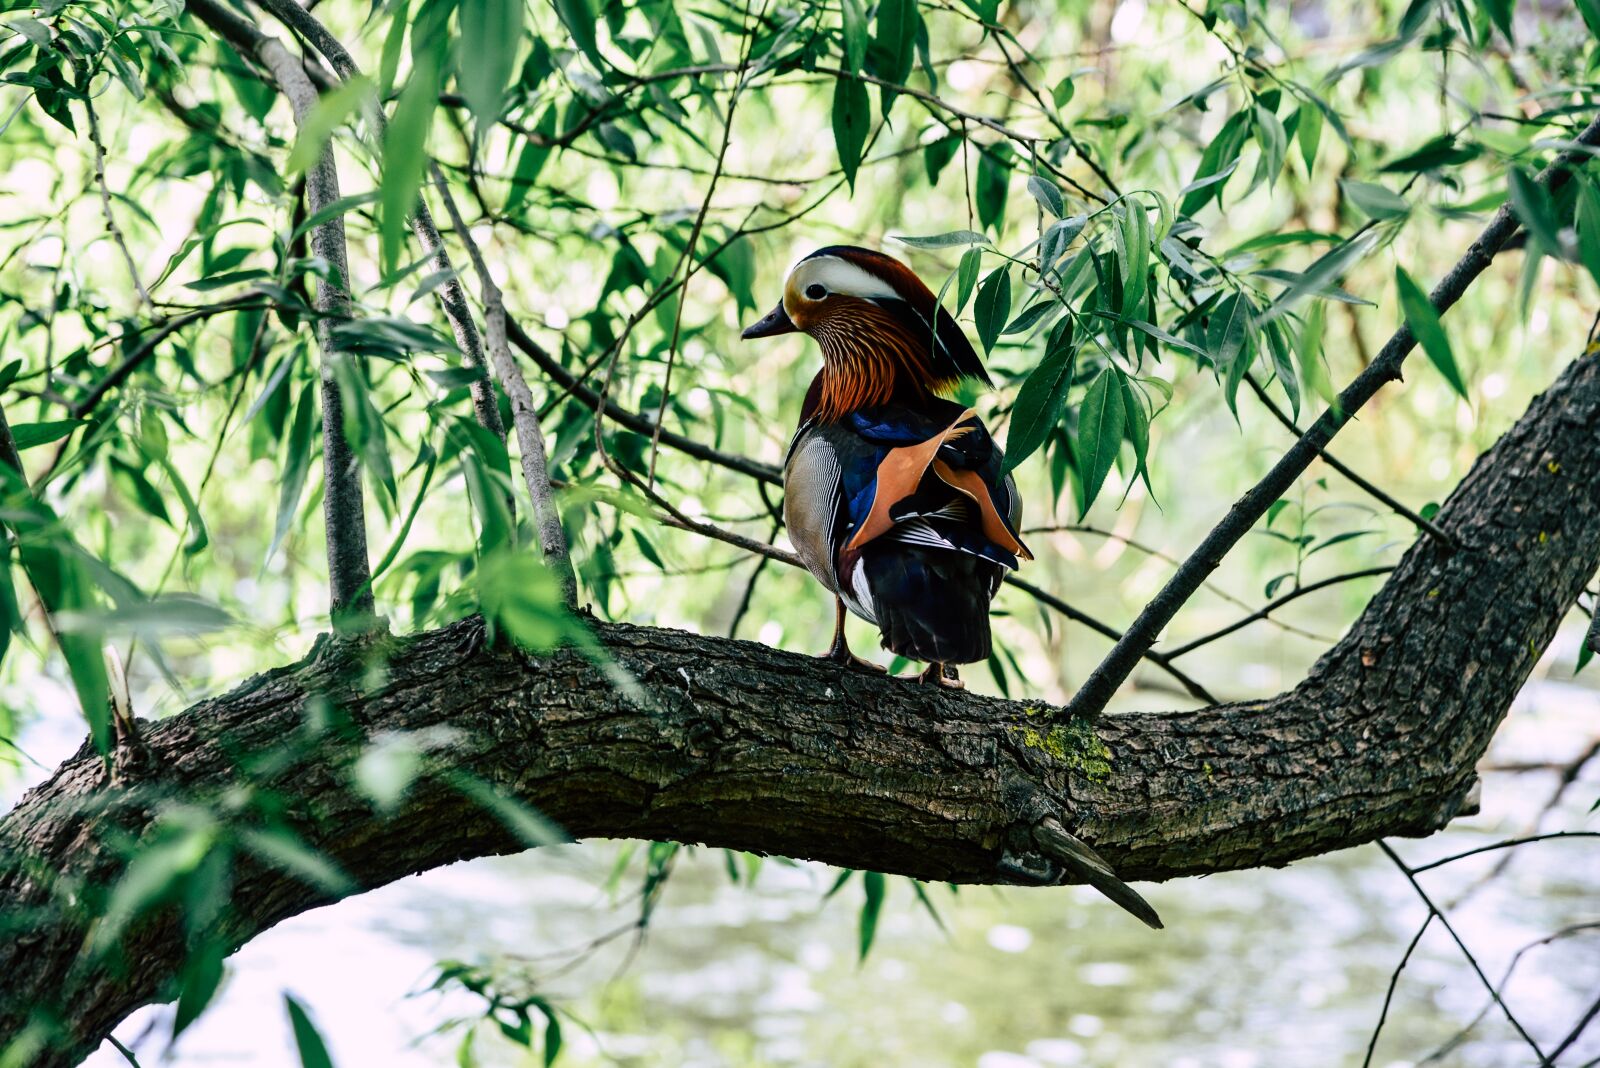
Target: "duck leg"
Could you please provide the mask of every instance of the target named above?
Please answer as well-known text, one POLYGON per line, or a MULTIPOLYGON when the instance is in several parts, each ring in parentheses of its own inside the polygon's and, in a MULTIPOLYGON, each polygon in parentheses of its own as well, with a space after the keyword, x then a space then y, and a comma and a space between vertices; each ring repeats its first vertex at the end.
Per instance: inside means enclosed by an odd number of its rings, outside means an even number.
POLYGON ((938 662, 930 662, 927 668, 916 677, 922 684, 935 684, 945 688, 962 690, 966 688, 964 682, 960 679, 954 666, 938 662), (947 667, 949 672, 948 677, 946 673, 947 667))
POLYGON ((847 667, 879 673, 885 673, 887 668, 855 656, 848 647, 845 634, 845 618, 846 610, 842 598, 836 597, 836 625, 832 643, 823 658, 847 667))

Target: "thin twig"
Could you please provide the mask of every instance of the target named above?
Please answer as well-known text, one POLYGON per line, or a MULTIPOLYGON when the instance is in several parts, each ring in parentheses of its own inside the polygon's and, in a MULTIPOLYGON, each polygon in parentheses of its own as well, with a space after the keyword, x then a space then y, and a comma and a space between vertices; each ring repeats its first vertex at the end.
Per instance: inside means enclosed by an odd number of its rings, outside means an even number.
POLYGON ((1348 581, 1388 574, 1395 569, 1391 566, 1379 566, 1330 577, 1300 587, 1270 602, 1250 614, 1224 627, 1167 651, 1165 655, 1172 660, 1239 630, 1259 620, 1268 618, 1270 613, 1303 596, 1348 581))
MULTIPOLYGON (((330 272, 316 281, 317 335, 323 356, 320 366, 324 459, 324 511, 332 614, 337 630, 362 631, 378 626, 372 597, 360 465, 344 433, 344 398, 333 367, 343 356, 343 342, 336 327, 349 318, 348 267, 343 216, 335 213, 311 230, 311 251, 329 264, 330 272)), ((306 64, 289 53, 278 39, 265 35, 211 0, 193 0, 187 8, 246 57, 264 64, 290 102, 297 124, 305 124, 320 98, 306 64)), ((309 209, 314 216, 339 201, 338 179, 331 146, 325 148, 307 175, 306 192, 309 209)))
MULTIPOLYGON (((1056 596, 1014 575, 1008 574, 1005 579, 1005 583, 1022 591, 1071 620, 1079 623, 1116 642, 1121 634, 1113 628, 1090 616, 1056 596)), ((1147 650, 1143 657, 1163 670, 1181 684, 1190 695, 1208 704, 1221 703, 1199 683, 1171 663, 1168 655, 1147 650)))
MULTIPOLYGON (((410 221, 412 231, 431 260, 434 270, 446 274, 446 281, 437 289, 438 301, 451 327, 466 366, 479 374, 469 385, 476 420, 498 438, 505 439, 505 429, 484 360, 482 341, 472 317, 465 293, 423 193, 419 190, 410 221)), ((350 80, 361 76, 359 65, 333 34, 310 12, 291 0, 260 0, 263 6, 293 31, 305 38, 329 62, 340 77, 350 80)), ((375 103, 369 112, 374 136, 381 141, 387 122, 381 106, 375 103)))
POLYGON ((1593 838, 1600 837, 1600 832, 1582 831, 1560 831, 1514 838, 1478 847, 1423 864, 1410 869, 1413 874, 1419 874, 1478 854, 1510 848, 1531 843, 1564 838, 1593 838))
POLYGON ((1376 843, 1402 873, 1433 916, 1438 918, 1506 1018, 1535 1054, 1541 1067, 1550 1063, 1537 1043, 1523 1027, 1501 997, 1500 993, 1483 972, 1476 959, 1445 916, 1417 880, 1415 874, 1384 840, 1380 839, 1376 843))
POLYGON ((101 138, 97 114, 91 99, 85 98, 84 103, 88 119, 89 135, 94 151, 94 179, 98 187, 103 215, 106 223, 106 231, 120 252, 134 287, 143 305, 153 308, 153 301, 138 272, 136 264, 113 214, 110 191, 105 175, 105 149, 101 138))
POLYGON ((1590 1007, 1551 1053, 1551 1061, 1556 1062, 1564 1052, 1576 1042, 1587 1027, 1600 1013, 1600 998, 1597 998, 1590 1007))
MULTIPOLYGON (((1584 932, 1600 930, 1600 922, 1592 921, 1567 926, 1525 944, 1513 954, 1496 987, 1503 993, 1518 965, 1525 955, 1534 949, 1584 932)), ((1494 1008, 1494 1000, 1487 1000, 1477 1014, 1451 1038, 1417 1062, 1418 1066, 1434 1063, 1446 1056, 1461 1044, 1467 1036, 1494 1008)))
MULTIPOLYGON (((746 583, 739 603, 728 627, 727 634, 729 638, 736 637, 739 625, 749 609, 757 583, 771 561, 771 557, 761 556, 746 583)), ((781 523, 775 522, 768 541, 774 541, 781 527, 781 523)))
POLYGON ((524 376, 511 355, 507 339, 507 321, 502 292, 494 281, 481 252, 460 215, 442 171, 433 163, 430 170, 442 203, 479 277, 484 306, 487 340, 490 359, 500 385, 510 401, 513 423, 518 442, 520 462, 545 560, 559 578, 568 606, 576 605, 576 581, 561 520, 550 483, 547 452, 533 397, 524 376))
MULTIPOLYGON (((755 35, 745 31, 743 53, 738 74, 723 117, 723 136, 715 165, 678 266, 693 263, 697 246, 730 148, 735 114, 745 83, 745 72, 755 35)), ((661 393, 661 401, 652 435, 646 482, 653 487, 660 443, 671 394, 671 382, 680 343, 682 322, 688 294, 688 277, 686 273, 675 307, 673 324, 661 393)), ((749 5, 747 1, 745 16, 748 22, 749 5)))
POLYGON ((1380 1013, 1369 1042, 1361 1068, 1367 1068, 1371 1065, 1377 1042, 1387 1018, 1400 976, 1418 945, 1434 919, 1434 914, 1430 912, 1411 940, 1395 969, 1391 975, 1380 1013))
MULTIPOLYGON (((1378 486, 1358 474, 1324 448, 1320 452, 1320 458, 1336 471, 1363 491, 1444 545, 1455 548, 1456 542, 1435 524, 1409 508, 1378 486)), ((1246 372, 1246 381, 1263 405, 1286 429, 1298 436, 1302 433, 1291 416, 1280 408, 1253 374, 1246 372)))

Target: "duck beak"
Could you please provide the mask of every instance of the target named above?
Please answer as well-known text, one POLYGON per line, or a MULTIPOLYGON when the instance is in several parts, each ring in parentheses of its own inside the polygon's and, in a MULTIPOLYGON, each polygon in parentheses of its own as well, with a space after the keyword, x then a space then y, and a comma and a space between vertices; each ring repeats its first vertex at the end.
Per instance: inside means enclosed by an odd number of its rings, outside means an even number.
POLYGON ((768 315, 744 329, 740 337, 745 340, 777 336, 799 330, 787 314, 781 301, 768 315))

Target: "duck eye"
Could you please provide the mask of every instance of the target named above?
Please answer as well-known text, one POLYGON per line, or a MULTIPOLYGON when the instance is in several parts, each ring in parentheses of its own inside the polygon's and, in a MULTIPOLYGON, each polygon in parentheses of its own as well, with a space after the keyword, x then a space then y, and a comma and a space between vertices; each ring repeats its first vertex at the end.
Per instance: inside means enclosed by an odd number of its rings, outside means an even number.
POLYGON ((827 294, 825 287, 820 284, 813 283, 805 289, 805 295, 808 299, 815 300, 822 300, 827 294))

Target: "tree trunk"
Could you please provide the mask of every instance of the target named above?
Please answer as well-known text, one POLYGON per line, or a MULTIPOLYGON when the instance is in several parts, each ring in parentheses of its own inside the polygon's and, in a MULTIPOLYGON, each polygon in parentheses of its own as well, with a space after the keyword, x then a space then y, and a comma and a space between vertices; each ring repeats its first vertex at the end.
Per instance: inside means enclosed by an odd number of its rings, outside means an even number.
MULTIPOLYGON (((63 1066, 81 1058, 135 1007, 171 995, 184 950, 175 916, 158 917, 131 929, 121 970, 92 962, 85 951, 100 894, 123 869, 119 836, 146 834, 163 807, 181 799, 226 812, 223 797, 245 785, 280 799, 295 832, 365 889, 456 860, 516 850, 523 844, 461 787, 477 779, 536 809, 577 837, 674 839, 964 883, 1059 881, 1062 870, 1040 853, 1039 822, 1055 816, 1127 878, 1157 880, 1289 861, 1391 835, 1425 835, 1466 807, 1478 758, 1600 556, 1600 358, 1580 358, 1474 466, 1435 519, 1462 548, 1420 538, 1353 627, 1297 687, 1271 700, 1050 726, 1050 706, 965 695, 847 671, 818 660, 749 643, 625 625, 594 625, 605 651, 642 686, 642 701, 621 696, 605 670, 571 650, 536 656, 489 646, 476 619, 401 640, 322 642, 306 662, 270 672, 143 731, 149 757, 139 778, 108 789, 100 762, 86 752, 64 765, 0 823, 0 892, 13 915, 34 915, 33 927, 0 944, 0 1037, 53 1016, 67 1034, 38 1064, 63 1066), (380 816, 350 783, 362 746, 393 731, 431 740, 425 771, 395 815, 380 816)), ((223 932, 232 946, 333 896, 263 864, 238 869, 223 932)))

